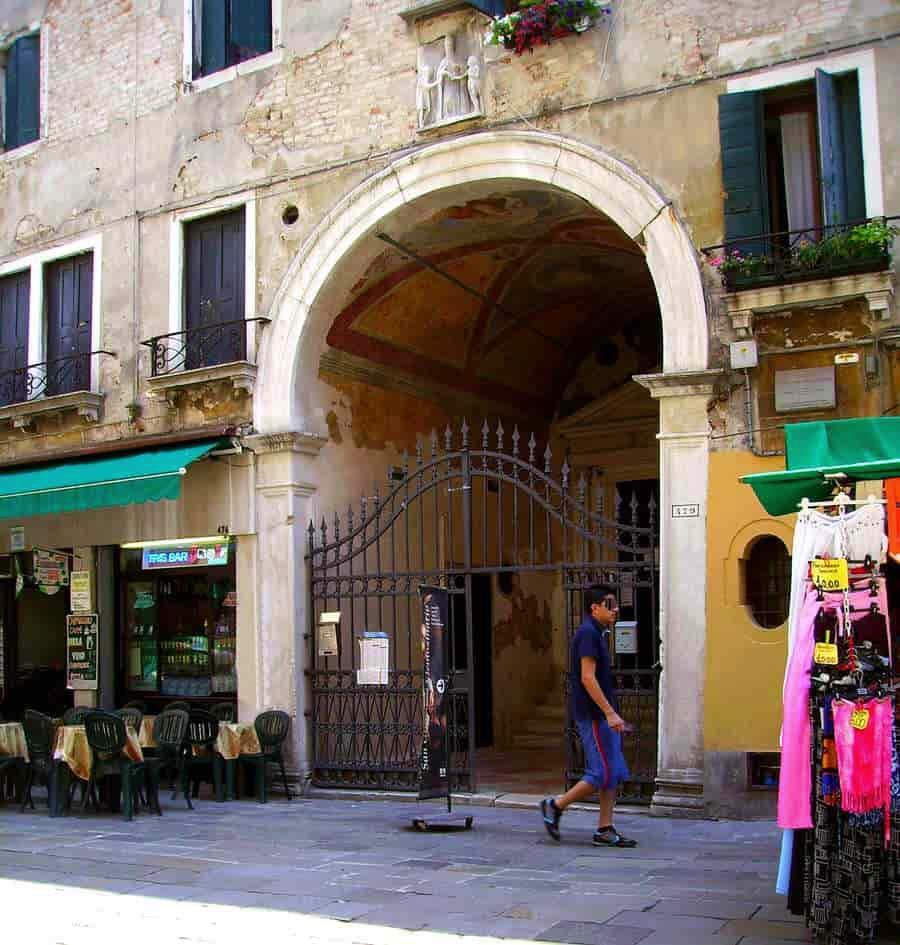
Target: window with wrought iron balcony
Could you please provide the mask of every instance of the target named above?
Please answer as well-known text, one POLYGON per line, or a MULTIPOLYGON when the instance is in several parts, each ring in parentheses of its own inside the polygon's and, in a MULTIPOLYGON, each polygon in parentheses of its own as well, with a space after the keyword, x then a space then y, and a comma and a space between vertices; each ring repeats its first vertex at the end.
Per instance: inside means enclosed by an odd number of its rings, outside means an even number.
POLYGON ((88 422, 98 422, 104 397, 100 389, 100 362, 103 357, 115 357, 114 353, 100 349, 99 320, 95 313, 99 306, 94 269, 100 265, 101 240, 96 238, 16 260, 0 268, 0 423, 9 423, 18 428, 31 428, 39 417, 73 414, 88 422))
POLYGON ((252 201, 223 210, 217 207, 188 212, 174 217, 174 237, 177 262, 172 271, 170 324, 174 329, 141 342, 149 351, 149 375, 146 381, 151 395, 166 398, 173 407, 191 389, 220 384, 230 387, 236 397, 252 393, 256 376, 255 353, 258 328, 270 320, 254 315, 255 255, 252 245, 248 246, 247 233, 253 233, 253 205, 252 201))
POLYGON ((726 241, 703 250, 712 266, 718 270, 727 293, 760 293, 779 288, 767 301, 816 301, 832 297, 865 296, 877 310, 891 287, 892 250, 899 218, 882 216, 880 170, 863 117, 870 91, 857 68, 835 73, 816 68, 812 79, 722 95, 718 100, 726 241))

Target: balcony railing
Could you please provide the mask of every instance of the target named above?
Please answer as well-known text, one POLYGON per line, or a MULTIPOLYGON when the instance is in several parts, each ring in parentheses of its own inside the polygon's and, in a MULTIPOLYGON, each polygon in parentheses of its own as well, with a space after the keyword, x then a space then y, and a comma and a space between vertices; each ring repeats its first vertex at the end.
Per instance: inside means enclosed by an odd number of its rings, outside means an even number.
POLYGON ((0 406, 9 406, 44 398, 91 390, 91 367, 93 358, 103 355, 115 356, 111 351, 99 350, 84 354, 72 355, 52 360, 11 369, 0 372, 0 406))
POLYGON ((704 248, 703 252, 713 266, 719 270, 726 290, 733 291, 843 276, 884 270, 890 267, 892 241, 898 230, 896 224, 900 216, 873 218, 858 222, 755 235, 704 248))
POLYGON ((271 319, 260 317, 228 321, 153 337, 140 343, 151 350, 151 377, 160 377, 191 370, 245 361, 247 356, 247 324, 255 322, 267 324, 271 319))

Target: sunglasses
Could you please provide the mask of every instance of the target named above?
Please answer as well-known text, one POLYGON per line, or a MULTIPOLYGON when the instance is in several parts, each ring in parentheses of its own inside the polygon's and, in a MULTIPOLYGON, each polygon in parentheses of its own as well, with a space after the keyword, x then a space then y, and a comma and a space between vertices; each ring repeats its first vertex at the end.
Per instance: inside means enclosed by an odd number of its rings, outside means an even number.
POLYGON ((618 603, 615 597, 608 596, 602 600, 602 604, 607 610, 614 611, 618 611, 618 603))

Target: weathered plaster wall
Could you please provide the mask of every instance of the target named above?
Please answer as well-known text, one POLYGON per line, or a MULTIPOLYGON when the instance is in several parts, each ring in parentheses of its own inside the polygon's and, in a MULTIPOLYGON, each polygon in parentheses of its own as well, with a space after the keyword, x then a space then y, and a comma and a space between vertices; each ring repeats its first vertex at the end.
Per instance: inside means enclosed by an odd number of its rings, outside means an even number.
MULTIPOLYGON (((376 4, 350 0, 285 5, 282 63, 197 93, 181 85, 182 5, 174 0, 136 6, 121 0, 51 0, 42 23, 45 39, 44 136, 35 151, 0 158, 0 260, 7 261, 84 234, 104 233, 103 346, 118 353, 102 367, 107 397, 102 426, 87 432, 71 420, 28 441, 16 434, 7 454, 188 426, 224 412, 206 405, 174 412, 148 402, 141 380, 147 372, 146 354, 135 344, 168 326, 168 208, 203 201, 214 194, 253 188, 259 200, 257 305, 264 314, 301 241, 341 195, 383 164, 388 152, 417 142, 414 126, 414 73, 417 42, 469 21, 476 13, 462 11, 409 27, 396 14, 401 0, 376 4), (127 426, 125 406, 137 401, 143 408, 142 426, 127 426), (280 212, 291 203, 300 210, 297 224, 283 225, 280 212)), ((518 59, 502 50, 487 50, 487 124, 518 123, 523 114, 537 127, 564 133, 608 149, 648 176, 679 209, 699 245, 722 235, 716 103, 724 83, 702 81, 658 95, 654 89, 841 42, 892 32, 900 21, 894 4, 847 2, 729 6, 726 17, 716 4, 694 3, 671 9, 647 1, 616 10, 613 23, 518 59)), ((884 167, 895 164, 900 146, 890 95, 900 73, 896 43, 877 47, 884 167)), ((17 3, 6 9, 2 29, 14 30, 33 21, 42 4, 17 3)), ((229 404, 223 415, 237 423, 249 417, 248 404, 229 404)), ((897 207, 896 183, 887 175, 886 208, 897 207)), ((324 428, 331 395, 324 387, 319 398, 324 428)))

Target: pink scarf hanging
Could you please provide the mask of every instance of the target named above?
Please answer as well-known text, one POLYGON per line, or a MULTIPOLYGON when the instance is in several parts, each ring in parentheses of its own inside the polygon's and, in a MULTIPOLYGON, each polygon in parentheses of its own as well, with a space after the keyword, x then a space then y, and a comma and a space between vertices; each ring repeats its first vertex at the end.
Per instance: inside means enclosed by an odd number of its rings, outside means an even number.
POLYGON ((850 813, 863 814, 879 808, 884 810, 885 844, 890 841, 892 723, 893 710, 889 699, 873 699, 858 703, 836 698, 833 703, 834 724, 842 809, 850 813))

